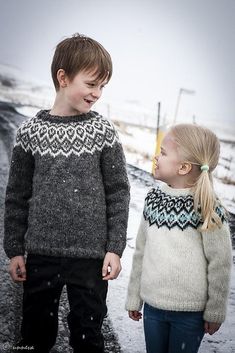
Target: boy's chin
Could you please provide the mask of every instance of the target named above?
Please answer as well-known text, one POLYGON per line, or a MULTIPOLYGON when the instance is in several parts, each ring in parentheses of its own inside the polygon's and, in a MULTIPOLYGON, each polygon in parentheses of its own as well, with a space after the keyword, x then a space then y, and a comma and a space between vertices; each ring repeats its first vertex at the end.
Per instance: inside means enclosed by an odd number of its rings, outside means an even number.
POLYGON ((89 109, 82 109, 77 111, 78 116, 79 115, 86 114, 90 112, 91 108, 87 108, 89 109))
POLYGON ((92 107, 91 107, 87 109, 85 109, 84 113, 89 113, 92 109, 92 107))

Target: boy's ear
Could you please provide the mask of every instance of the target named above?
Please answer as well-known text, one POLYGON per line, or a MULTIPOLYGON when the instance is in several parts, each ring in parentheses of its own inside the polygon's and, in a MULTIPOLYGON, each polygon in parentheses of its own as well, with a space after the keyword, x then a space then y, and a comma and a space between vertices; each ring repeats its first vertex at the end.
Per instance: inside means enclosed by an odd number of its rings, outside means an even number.
POLYGON ((185 162, 181 164, 179 170, 179 174, 181 175, 185 175, 189 173, 192 169, 192 164, 187 162, 185 162))
POLYGON ((59 69, 57 72, 57 79, 61 88, 63 88, 67 86, 67 76, 64 70, 65 69, 59 69))

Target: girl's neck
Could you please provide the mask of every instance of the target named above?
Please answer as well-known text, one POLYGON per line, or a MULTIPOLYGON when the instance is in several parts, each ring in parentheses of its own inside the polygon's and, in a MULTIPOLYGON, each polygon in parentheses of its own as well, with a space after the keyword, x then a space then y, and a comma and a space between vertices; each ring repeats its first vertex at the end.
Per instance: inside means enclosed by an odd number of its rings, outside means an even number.
POLYGON ((172 182, 168 183, 167 181, 167 183, 171 188, 180 189, 186 189, 191 188, 194 184, 194 180, 188 176, 182 176, 178 178, 175 178, 172 182))
POLYGON ((182 182, 174 182, 172 183, 168 183, 166 184, 172 188, 177 189, 185 189, 191 187, 191 186, 186 183, 182 182))

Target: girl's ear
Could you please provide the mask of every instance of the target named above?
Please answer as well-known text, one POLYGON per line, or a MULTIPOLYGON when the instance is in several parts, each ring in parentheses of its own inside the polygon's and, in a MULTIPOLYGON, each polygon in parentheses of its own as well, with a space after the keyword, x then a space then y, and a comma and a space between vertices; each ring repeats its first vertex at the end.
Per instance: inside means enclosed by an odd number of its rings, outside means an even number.
POLYGON ((179 168, 179 174, 182 175, 187 175, 192 169, 192 164, 187 162, 185 162, 181 164, 179 168))
POLYGON ((60 88, 64 88, 67 87, 67 76, 64 70, 65 69, 59 69, 57 72, 57 79, 59 83, 60 87, 60 88))

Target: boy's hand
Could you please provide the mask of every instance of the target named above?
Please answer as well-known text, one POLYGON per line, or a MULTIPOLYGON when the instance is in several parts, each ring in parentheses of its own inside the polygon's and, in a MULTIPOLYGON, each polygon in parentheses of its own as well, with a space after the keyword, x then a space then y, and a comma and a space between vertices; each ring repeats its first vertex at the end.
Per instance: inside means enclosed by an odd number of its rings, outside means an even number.
POLYGON ((128 311, 129 316, 132 320, 137 321, 139 321, 142 317, 142 313, 138 311, 128 311))
POLYGON ((208 334, 212 335, 217 331, 218 331, 221 325, 222 324, 216 323, 214 323, 205 321, 204 327, 205 331, 205 333, 210 333, 208 334))
POLYGON ((121 270, 121 267, 120 258, 117 254, 109 252, 107 252, 104 259, 102 271, 103 280, 109 280, 116 279, 118 276, 121 270))
POLYGON ((26 280, 26 274, 25 261, 23 256, 16 256, 10 259, 9 272, 13 281, 17 282, 21 282, 26 280))

